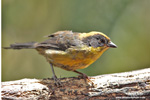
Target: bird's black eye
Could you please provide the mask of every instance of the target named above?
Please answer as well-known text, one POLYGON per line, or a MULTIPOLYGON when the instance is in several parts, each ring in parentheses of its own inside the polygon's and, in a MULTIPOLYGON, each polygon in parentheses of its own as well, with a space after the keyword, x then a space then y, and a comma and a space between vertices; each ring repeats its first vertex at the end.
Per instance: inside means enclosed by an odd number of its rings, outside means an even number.
POLYGON ((101 43, 105 43, 105 40, 103 39, 101 39, 101 43))

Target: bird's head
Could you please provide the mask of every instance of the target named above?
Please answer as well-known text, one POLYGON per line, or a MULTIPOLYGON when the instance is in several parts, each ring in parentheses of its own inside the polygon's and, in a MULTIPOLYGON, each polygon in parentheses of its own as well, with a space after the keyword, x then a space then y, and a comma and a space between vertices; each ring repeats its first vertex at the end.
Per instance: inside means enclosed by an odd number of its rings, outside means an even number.
POLYGON ((84 43, 88 46, 96 48, 99 47, 102 49, 103 48, 104 49, 105 48, 109 49, 107 48, 117 48, 117 46, 111 41, 109 37, 104 34, 100 32, 92 31, 93 32, 85 33, 81 34, 80 36, 83 42, 84 43))

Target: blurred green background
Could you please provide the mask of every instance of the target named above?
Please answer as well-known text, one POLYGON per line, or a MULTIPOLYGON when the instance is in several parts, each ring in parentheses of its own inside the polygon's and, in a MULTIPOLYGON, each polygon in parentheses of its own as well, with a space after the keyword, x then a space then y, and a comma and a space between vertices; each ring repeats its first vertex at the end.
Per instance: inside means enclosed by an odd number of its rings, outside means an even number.
MULTIPOLYGON (((150 0, 2 0, 2 46, 9 46, 9 44, 16 42, 23 42, 36 41, 40 42, 46 39, 42 36, 48 35, 57 31, 64 30, 71 30, 75 32, 79 32, 100 31, 108 35, 111 39, 119 47, 116 49, 110 49, 103 54, 98 60, 86 69, 78 70, 90 76, 112 73, 127 71, 150 67, 150 0)), ((6 81, 19 79, 24 78, 47 78, 52 76, 51 68, 43 56, 39 55, 35 50, 6 50, 2 49, 2 81, 6 81)), ((55 67, 55 70, 58 77, 68 77, 77 76, 77 74, 72 72, 66 71, 55 67)))

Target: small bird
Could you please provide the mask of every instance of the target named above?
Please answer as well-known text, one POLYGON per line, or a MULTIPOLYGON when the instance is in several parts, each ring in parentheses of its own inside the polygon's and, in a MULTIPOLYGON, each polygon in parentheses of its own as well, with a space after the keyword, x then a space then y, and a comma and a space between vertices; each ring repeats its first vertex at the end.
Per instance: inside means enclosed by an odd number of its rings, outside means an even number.
POLYGON ((100 32, 94 31, 87 33, 83 33, 68 31, 59 31, 57 32, 52 34, 46 37, 49 37, 49 39, 43 42, 38 43, 38 42, 19 43, 11 44, 10 43, 10 47, 3 47, 6 49, 36 49, 41 55, 45 56, 45 57, 50 64, 53 74, 53 78, 56 84, 59 84, 57 77, 54 71, 53 66, 55 66, 63 69, 68 71, 72 71, 82 75, 84 78, 88 78, 89 77, 85 74, 78 71, 76 70, 79 69, 83 69, 87 67, 94 62, 109 48, 116 48, 117 46, 111 41, 109 37, 104 34, 100 32))

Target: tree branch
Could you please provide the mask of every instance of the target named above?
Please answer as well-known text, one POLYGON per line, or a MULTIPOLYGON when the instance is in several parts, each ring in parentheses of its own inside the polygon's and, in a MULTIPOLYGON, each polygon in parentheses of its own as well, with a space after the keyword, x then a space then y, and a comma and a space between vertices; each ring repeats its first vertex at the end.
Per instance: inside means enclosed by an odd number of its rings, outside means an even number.
POLYGON ((1 92, 2 98, 4 100, 9 99, 14 100, 27 99, 38 100, 36 99, 46 100, 53 99, 51 100, 62 99, 90 99, 108 99, 112 98, 117 99, 150 99, 150 68, 146 68, 148 69, 145 69, 129 72, 102 75, 90 77, 90 81, 85 82, 84 79, 80 78, 73 77, 69 78, 61 78, 60 80, 63 86, 59 87, 55 86, 54 83, 53 79, 47 78, 49 79, 24 79, 15 81, 3 82, 2 83, 2 88, 1 92))

